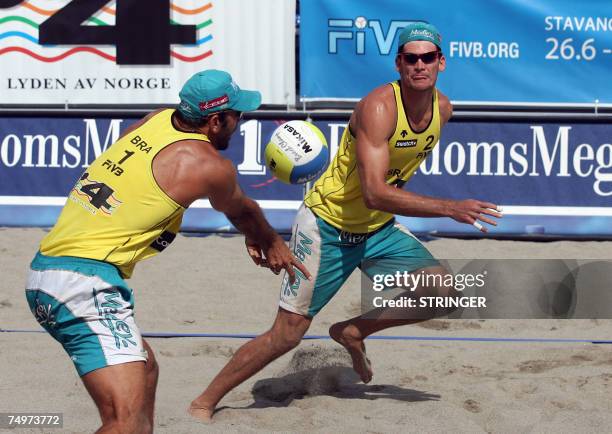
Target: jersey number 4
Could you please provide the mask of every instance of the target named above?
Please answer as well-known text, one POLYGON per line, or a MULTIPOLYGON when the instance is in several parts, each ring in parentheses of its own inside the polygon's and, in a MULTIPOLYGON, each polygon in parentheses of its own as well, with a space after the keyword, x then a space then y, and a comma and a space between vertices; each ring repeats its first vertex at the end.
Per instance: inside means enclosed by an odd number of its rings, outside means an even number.
POLYGON ((116 45, 116 61, 117 65, 170 65, 170 44, 194 44, 196 40, 196 26, 170 24, 170 0, 116 0, 116 25, 81 25, 106 4, 109 0, 73 0, 41 24, 39 28, 39 44, 44 45, 52 44, 67 45, 91 44, 96 45, 116 45))
MULTIPOLYGON (((90 202, 95 208, 99 209, 103 208, 110 209, 112 205, 108 203, 108 199, 111 197, 114 192, 115 191, 104 183, 91 183, 89 184, 84 184, 81 186, 80 191, 86 194, 90 198, 90 202)), ((86 171, 80 179, 82 181, 86 180, 89 174, 86 171)))

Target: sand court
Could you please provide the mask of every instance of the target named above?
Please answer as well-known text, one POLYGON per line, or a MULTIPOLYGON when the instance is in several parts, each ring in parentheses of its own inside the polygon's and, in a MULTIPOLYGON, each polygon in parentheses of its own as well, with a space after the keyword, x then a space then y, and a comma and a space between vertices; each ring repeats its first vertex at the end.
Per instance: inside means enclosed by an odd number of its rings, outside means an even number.
MULTIPOLYGON (((612 386, 612 355, 610 346, 579 342, 502 342, 368 339, 365 344, 375 372, 371 384, 362 384, 351 369, 349 356, 330 339, 309 339, 229 394, 221 403, 213 425, 205 426, 187 416, 186 409, 191 399, 199 393, 246 339, 227 338, 197 338, 149 339, 160 365, 155 428, 159 433, 304 431, 403 432, 443 431, 482 432, 530 431, 545 432, 601 431, 612 423, 612 404, 608 397, 612 386)), ((133 279, 127 281, 134 288, 136 321, 143 332, 205 333, 218 334, 258 334, 268 329, 276 311, 280 277, 252 265, 245 251, 242 237, 213 236, 201 238, 179 236, 164 254, 138 265, 133 279)), ((98 414, 66 354, 58 343, 44 333, 0 333, 0 368, 3 373, 0 383, 0 411, 23 412, 63 412, 65 432, 88 432, 99 425, 98 414)), ((430 337, 607 340, 612 336, 612 320, 527 320, 437 319, 417 325, 386 330, 382 335, 430 337)), ((23 288, 27 267, 45 231, 38 229, 0 229, 2 283, 0 289, 0 329, 40 330, 26 304, 23 288)), ((425 243, 435 256, 443 258, 570 258, 611 259, 612 250, 610 242, 573 242, 537 243, 484 240, 472 241, 445 239, 425 243)), ((325 335, 331 323, 360 313, 360 277, 355 273, 331 303, 316 317, 307 335, 325 335)))

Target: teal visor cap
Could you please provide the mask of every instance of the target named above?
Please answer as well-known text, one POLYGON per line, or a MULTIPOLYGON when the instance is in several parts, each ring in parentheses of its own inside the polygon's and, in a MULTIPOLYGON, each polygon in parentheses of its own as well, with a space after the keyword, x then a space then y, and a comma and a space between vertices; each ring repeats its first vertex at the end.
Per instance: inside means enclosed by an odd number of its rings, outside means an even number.
POLYGON ((428 41, 434 43, 441 51, 441 36, 436 27, 428 23, 420 21, 416 21, 408 24, 401 32, 399 36, 398 47, 398 53, 404 44, 414 41, 428 41))
POLYGON ((179 94, 180 100, 178 109, 186 118, 197 120, 219 111, 232 110, 243 112, 256 110, 261 104, 261 94, 257 91, 240 89, 228 72, 217 70, 205 70, 195 74, 185 83, 179 94))

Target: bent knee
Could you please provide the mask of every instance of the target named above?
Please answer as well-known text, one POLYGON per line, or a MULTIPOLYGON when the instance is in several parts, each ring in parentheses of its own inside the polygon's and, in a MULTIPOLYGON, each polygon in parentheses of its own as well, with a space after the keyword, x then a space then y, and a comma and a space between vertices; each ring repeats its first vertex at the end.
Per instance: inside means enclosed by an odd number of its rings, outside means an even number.
POLYGON ((297 331, 283 332, 272 330, 269 333, 269 345, 273 348, 275 353, 283 354, 291 350, 299 345, 304 334, 297 331))
POLYGON ((272 327, 266 334, 270 345, 277 352, 282 354, 296 347, 301 341, 304 335, 308 329, 312 319, 304 316, 286 311, 280 310, 276 320, 272 327))

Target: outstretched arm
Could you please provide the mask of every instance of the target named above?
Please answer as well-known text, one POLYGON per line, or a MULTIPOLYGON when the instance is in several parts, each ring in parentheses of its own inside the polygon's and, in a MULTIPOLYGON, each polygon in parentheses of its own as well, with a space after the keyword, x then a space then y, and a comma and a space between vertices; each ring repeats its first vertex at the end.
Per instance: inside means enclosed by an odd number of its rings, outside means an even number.
POLYGON ((267 221, 259 205, 253 200, 244 195, 236 180, 236 172, 232 164, 228 160, 224 160, 218 164, 209 180, 209 198, 212 206, 217 210, 224 213, 236 228, 245 235, 248 252, 256 264, 268 267, 277 274, 284 268, 289 275, 292 283, 295 279, 295 272, 292 267, 298 268, 309 279, 310 274, 303 264, 293 256, 283 240, 267 221), (263 250, 265 258, 261 255, 263 250))
MULTIPOLYGON (((489 224, 496 225, 495 221, 485 216, 500 217, 495 204, 472 199, 459 201, 429 197, 400 189, 385 183, 385 175, 389 168, 388 140, 395 129, 396 109, 392 99, 384 96, 387 89, 380 89, 367 97, 358 105, 355 114, 356 153, 363 197, 366 207, 404 216, 427 217, 450 217, 462 223, 472 224, 478 220, 489 224)), ((442 122, 447 121, 453 111, 445 96, 442 111, 442 122)), ((482 227, 481 231, 486 232, 486 228, 482 227)))

